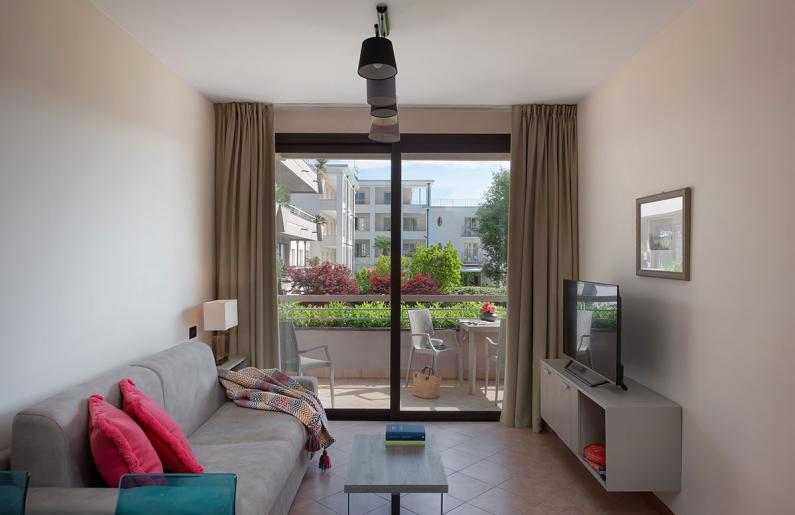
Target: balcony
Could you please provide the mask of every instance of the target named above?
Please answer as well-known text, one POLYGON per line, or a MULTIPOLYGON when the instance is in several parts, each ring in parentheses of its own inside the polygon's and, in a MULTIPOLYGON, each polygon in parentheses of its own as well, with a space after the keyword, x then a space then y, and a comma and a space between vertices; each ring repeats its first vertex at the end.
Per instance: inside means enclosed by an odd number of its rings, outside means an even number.
POLYGON ((288 204, 277 206, 277 229, 278 235, 281 240, 298 240, 321 241, 323 238, 323 230, 322 225, 317 223, 315 216, 294 206, 288 204))
POLYGON ((306 161, 298 159, 285 159, 276 162, 276 182, 291 193, 322 193, 322 188, 321 181, 318 180, 317 172, 306 161))
POLYGON ((464 265, 482 265, 484 261, 483 257, 479 254, 467 253, 460 253, 460 259, 464 265))
MULTIPOLYGON (((506 296, 448 295, 405 295, 402 310, 401 351, 401 405, 404 410, 444 411, 469 410, 497 410, 502 404, 502 387, 495 405, 494 390, 494 366, 491 367, 489 390, 484 390, 485 346, 483 341, 475 341, 476 387, 474 396, 467 393, 468 343, 459 344, 458 318, 476 318, 482 303, 486 301, 497 303, 500 315, 504 316, 506 296), (437 337, 452 344, 458 344, 464 359, 464 383, 456 381, 457 363, 455 353, 441 354, 438 373, 443 379, 441 396, 437 399, 421 399, 413 396, 404 385, 410 342, 407 308, 428 306, 431 311, 437 337)), ((335 367, 335 403, 337 408, 366 408, 385 409, 389 407, 389 371, 390 320, 388 295, 280 295, 279 300, 279 318, 291 322, 295 328, 299 350, 326 344, 335 367)), ((308 373, 319 378, 319 398, 328 407, 331 401, 326 368, 308 373)), ((416 355, 412 369, 420 369, 431 361, 428 355, 416 355)))
POLYGON ((461 236, 464 237, 475 237, 479 238, 480 237, 479 228, 473 227, 463 227, 461 232, 461 236))

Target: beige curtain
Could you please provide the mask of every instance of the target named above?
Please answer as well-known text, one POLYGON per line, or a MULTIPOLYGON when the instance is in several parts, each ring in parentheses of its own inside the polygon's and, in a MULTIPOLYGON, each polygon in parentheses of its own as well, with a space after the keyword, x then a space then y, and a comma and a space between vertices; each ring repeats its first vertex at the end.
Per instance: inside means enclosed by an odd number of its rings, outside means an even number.
POLYGON ((277 285, 276 270, 275 179, 275 160, 272 106, 258 103, 215 104, 216 124, 215 169, 217 297, 237 299, 239 324, 231 333, 230 354, 247 356, 252 366, 263 368, 278 366, 277 285))
POLYGON ((540 429, 539 402, 539 359, 559 357, 561 351, 562 321, 562 282, 564 278, 576 278, 578 273, 577 154, 576 105, 530 105, 512 107, 511 163, 509 209, 508 272, 510 277, 508 287, 508 333, 506 355, 505 395, 501 421, 508 426, 531 426, 535 432, 540 429))

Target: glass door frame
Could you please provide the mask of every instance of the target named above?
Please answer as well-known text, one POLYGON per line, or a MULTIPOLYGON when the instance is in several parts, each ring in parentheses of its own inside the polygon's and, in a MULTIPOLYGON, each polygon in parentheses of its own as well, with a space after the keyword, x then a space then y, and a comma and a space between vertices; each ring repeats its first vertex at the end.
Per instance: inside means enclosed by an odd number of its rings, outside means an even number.
MULTIPOLYGON (((402 134, 400 142, 392 144, 376 143, 368 139, 367 134, 335 133, 275 133, 275 152, 279 154, 344 155, 378 156, 389 155, 391 164, 391 196, 390 215, 392 220, 402 220, 402 162, 404 154, 413 155, 433 154, 436 158, 442 158, 446 155, 460 159, 462 155, 504 155, 510 153, 510 134, 402 134)), ((378 420, 455 421, 498 421, 501 411, 400 411, 401 381, 400 365, 401 359, 401 259, 402 223, 392 223, 390 229, 391 245, 390 254, 399 258, 391 260, 390 323, 390 405, 389 409, 349 408, 326 409, 329 419, 346 420, 378 420)))

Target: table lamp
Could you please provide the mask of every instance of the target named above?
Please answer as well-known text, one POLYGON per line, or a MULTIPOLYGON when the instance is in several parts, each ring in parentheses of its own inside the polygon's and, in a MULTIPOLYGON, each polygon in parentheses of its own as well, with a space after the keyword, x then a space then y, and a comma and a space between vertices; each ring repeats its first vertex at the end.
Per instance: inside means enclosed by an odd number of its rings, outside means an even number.
POLYGON ((203 303, 203 326, 205 331, 213 331, 213 349, 218 366, 228 358, 229 346, 229 329, 238 325, 237 299, 226 299, 224 300, 216 300, 203 303))

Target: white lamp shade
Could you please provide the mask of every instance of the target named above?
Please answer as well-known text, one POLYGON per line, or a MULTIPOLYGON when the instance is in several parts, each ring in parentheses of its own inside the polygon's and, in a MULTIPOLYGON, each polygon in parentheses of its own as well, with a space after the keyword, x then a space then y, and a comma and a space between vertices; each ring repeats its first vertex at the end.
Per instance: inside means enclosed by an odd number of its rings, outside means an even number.
POLYGON ((203 303, 203 319, 205 331, 224 331, 229 329, 238 325, 237 299, 228 299, 226 300, 217 300, 203 303))

